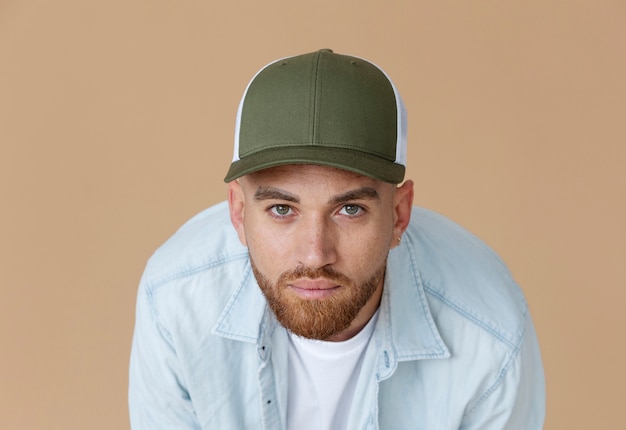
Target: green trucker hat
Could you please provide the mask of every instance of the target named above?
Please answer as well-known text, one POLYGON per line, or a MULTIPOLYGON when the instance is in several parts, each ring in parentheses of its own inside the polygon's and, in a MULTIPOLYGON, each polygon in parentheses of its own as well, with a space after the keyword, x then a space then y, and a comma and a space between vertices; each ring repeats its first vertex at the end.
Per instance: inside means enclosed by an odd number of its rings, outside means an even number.
POLYGON ((242 98, 237 115, 233 160, 224 181, 229 182, 249 173, 275 166, 289 164, 312 164, 330 166, 372 177, 382 181, 396 184, 402 182, 405 173, 406 155, 406 115, 403 103, 393 83, 381 69, 368 61, 355 57, 337 54, 327 48, 316 52, 277 60, 262 68, 249 83, 242 98))

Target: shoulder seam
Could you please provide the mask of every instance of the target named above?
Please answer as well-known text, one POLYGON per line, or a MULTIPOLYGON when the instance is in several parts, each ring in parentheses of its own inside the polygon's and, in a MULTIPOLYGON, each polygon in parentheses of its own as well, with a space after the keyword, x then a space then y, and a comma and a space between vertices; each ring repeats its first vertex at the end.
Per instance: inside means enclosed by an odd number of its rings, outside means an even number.
MULTIPOLYGON (((464 416, 469 416, 502 384, 506 375, 519 355, 525 335, 526 327, 524 323, 524 327, 519 337, 516 347, 512 352, 504 365, 501 369, 495 381, 476 402, 476 403, 467 410, 464 414, 464 416)), ((525 322, 530 316, 527 311, 524 315, 525 322)))
MULTIPOLYGON (((514 342, 503 332, 494 328, 463 308, 441 294, 433 288, 422 278, 424 289, 429 294, 449 307, 493 336, 509 348, 514 350, 519 348, 520 341, 523 337, 524 331, 524 326, 522 323, 522 329, 515 342, 514 342)), ((523 312, 524 321, 526 319, 528 312, 528 307, 525 305, 523 312)))
POLYGON ((247 252, 244 253, 236 254, 226 257, 195 266, 187 267, 171 273, 155 278, 150 277, 147 282, 151 293, 166 283, 177 280, 194 275, 198 273, 212 268, 231 261, 247 257, 248 256, 247 252))

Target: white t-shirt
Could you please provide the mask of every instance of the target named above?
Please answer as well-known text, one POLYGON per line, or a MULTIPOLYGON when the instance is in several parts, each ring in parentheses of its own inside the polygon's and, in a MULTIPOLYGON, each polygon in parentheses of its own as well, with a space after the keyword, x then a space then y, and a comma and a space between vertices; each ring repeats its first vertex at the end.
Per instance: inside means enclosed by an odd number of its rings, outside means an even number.
POLYGON ((372 335, 378 315, 378 310, 364 328, 352 338, 341 342, 330 342, 307 339, 290 333, 288 376, 289 389, 288 394, 287 427, 290 430, 338 430, 347 428, 347 422, 366 347, 372 335))

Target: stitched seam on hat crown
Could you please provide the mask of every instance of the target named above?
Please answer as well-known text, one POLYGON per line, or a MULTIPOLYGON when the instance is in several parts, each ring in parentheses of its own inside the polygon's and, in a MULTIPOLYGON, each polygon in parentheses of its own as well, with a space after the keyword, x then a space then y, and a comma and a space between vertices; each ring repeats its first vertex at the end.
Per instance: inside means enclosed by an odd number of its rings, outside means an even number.
POLYGON ((313 143, 305 141, 297 142, 289 141, 287 142, 280 142, 270 145, 265 146, 253 152, 249 152, 242 155, 240 159, 243 159, 258 153, 263 152, 269 149, 285 149, 297 146, 310 147, 312 148, 317 147, 321 150, 334 148, 355 150, 364 153, 377 156, 394 162, 395 160, 380 152, 358 146, 343 143, 327 141, 325 142, 319 142, 313 143), (322 145, 329 145, 326 147, 322 145))
POLYGON ((311 81, 312 89, 311 106, 312 118, 309 131, 309 136, 312 142, 314 142, 316 138, 317 125, 318 107, 318 89, 317 89, 319 77, 319 65, 321 56, 321 52, 318 52, 311 66, 312 82, 311 81))
POLYGON ((278 142, 271 144, 267 144, 261 148, 257 148, 254 152, 247 152, 241 155, 241 158, 245 158, 258 153, 263 152, 269 149, 288 149, 295 146, 300 146, 313 148, 318 147, 323 150, 324 149, 340 148, 341 149, 351 149, 385 158, 389 158, 386 155, 372 148, 367 148, 362 145, 331 141, 317 142, 311 142, 304 140, 302 141, 288 141, 278 142))

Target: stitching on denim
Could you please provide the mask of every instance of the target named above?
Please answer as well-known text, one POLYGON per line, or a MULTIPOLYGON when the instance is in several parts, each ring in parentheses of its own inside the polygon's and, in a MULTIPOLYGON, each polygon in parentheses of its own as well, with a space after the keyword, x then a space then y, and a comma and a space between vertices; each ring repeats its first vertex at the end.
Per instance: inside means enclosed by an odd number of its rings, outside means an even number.
POLYGON ((509 370, 517 358, 521 348, 526 330, 526 321, 529 316, 527 310, 524 314, 524 320, 525 322, 524 327, 518 339, 517 344, 506 363, 499 373, 498 378, 494 382, 476 402, 476 403, 467 410, 464 414, 464 416, 469 416, 500 386, 509 370))
POLYGON ((145 291, 150 309, 151 314, 156 324, 157 328, 162 334, 166 339, 168 345, 172 351, 174 351, 173 340, 171 333, 167 330, 162 322, 161 322, 157 308, 154 298, 154 290, 151 285, 149 281, 147 281, 145 291))
POLYGON ((233 255, 216 260, 197 266, 185 268, 170 274, 165 275, 151 282, 152 286, 151 289, 155 290, 159 288, 163 285, 174 280, 180 279, 197 274, 198 273, 212 268, 231 261, 247 257, 247 252, 233 255))
POLYGON ((246 273, 241 282, 238 286, 235 294, 231 297, 229 301, 226 305, 219 318, 216 322, 214 332, 219 334, 225 337, 230 339, 250 342, 248 341, 256 342, 258 338, 249 337, 247 336, 235 335, 231 333, 225 332, 217 329, 230 314, 231 310, 235 303, 237 303, 239 297, 244 289, 243 288, 250 276, 251 271, 246 267, 245 273, 246 273))
POLYGON ((387 298, 385 302, 385 311, 383 315, 385 319, 385 325, 390 328, 384 332, 385 336, 383 348, 385 354, 388 354, 386 350, 390 345, 393 355, 393 367, 391 370, 388 365, 387 368, 383 369, 378 366, 377 370, 376 379, 380 382, 384 378, 391 376, 395 370, 397 363, 396 363, 399 356, 396 350, 393 340, 393 330, 391 314, 391 307, 388 289, 384 289, 383 292, 387 298), (385 375, 381 376, 382 372, 385 375))
MULTIPOLYGON (((424 287, 426 286, 422 278, 417 261, 417 258, 415 254, 415 249, 417 248, 412 239, 408 234, 407 236, 407 240, 411 244, 406 248, 408 248, 411 265, 412 270, 418 282, 424 287)), ((446 347, 440 337, 439 332, 432 318, 430 316, 427 320, 430 329, 437 342, 439 354, 444 354, 448 352, 446 347)), ((422 294, 418 294, 419 299, 422 310, 425 315, 431 315, 425 296, 422 294)), ((432 358, 433 354, 420 354, 419 356, 432 358)))
MULTIPOLYGON (((432 318, 426 318, 429 327, 436 341, 436 345, 438 353, 434 353, 430 352, 426 353, 410 354, 398 354, 393 344, 394 352, 398 361, 407 361, 417 359, 444 358, 450 354, 440 336, 439 332, 432 318)), ((416 280, 420 285, 424 286, 415 252, 416 247, 410 235, 406 235, 406 242, 410 243, 407 247, 412 271, 416 280)), ((414 286, 418 291, 417 297, 423 313, 426 315, 431 315, 430 309, 424 295, 419 293, 419 285, 414 286)), ((388 324, 391 328, 391 319, 388 324)))
MULTIPOLYGON (((472 314, 469 310, 465 309, 454 302, 450 300, 430 286, 428 283, 424 282, 424 289, 430 294, 466 318, 492 335, 497 339, 512 349, 516 349, 517 345, 509 339, 509 337, 505 333, 486 323, 476 315, 472 314)), ((525 316, 528 311, 528 307, 525 305, 523 315, 525 316)))
MULTIPOLYGON (((248 253, 242 253, 212 261, 208 263, 178 271, 161 277, 156 280, 146 280, 146 286, 145 291, 150 309, 151 314, 156 324, 158 329, 162 334, 168 343, 169 347, 174 351, 173 337, 162 321, 159 314, 155 301, 155 292, 161 287, 170 282, 179 280, 184 278, 212 268, 231 261, 246 257, 248 253)), ((247 340, 247 338, 239 340, 247 340)))

